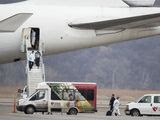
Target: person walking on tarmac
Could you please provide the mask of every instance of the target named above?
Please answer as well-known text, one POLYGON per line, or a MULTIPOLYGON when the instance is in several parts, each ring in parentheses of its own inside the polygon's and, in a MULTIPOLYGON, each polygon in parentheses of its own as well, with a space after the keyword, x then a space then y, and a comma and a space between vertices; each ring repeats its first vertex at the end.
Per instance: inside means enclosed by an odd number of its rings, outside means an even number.
POLYGON ((116 115, 121 115, 120 112, 119 108, 120 104, 119 98, 118 96, 115 100, 113 105, 114 109, 112 115, 118 116, 116 115))
POLYGON ((33 50, 29 55, 28 57, 29 65, 29 70, 31 70, 34 64, 35 57, 34 52, 33 50))
POLYGON ((40 60, 41 54, 39 51, 36 51, 35 56, 35 63, 38 68, 39 68, 40 64, 40 60))
POLYGON ((109 105, 110 105, 110 110, 112 114, 113 110, 113 106, 115 99, 114 95, 115 96, 116 95, 112 94, 109 105))

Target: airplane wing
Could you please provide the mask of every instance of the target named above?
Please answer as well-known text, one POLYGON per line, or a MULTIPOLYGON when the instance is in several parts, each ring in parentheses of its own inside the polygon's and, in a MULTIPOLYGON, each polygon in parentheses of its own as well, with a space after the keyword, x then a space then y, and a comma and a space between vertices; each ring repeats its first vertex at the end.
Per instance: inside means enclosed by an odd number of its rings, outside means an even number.
POLYGON ((90 22, 88 19, 86 23, 86 21, 72 22, 68 24, 70 27, 82 29, 92 29, 96 30, 107 29, 111 30, 120 29, 127 29, 140 27, 142 28, 147 27, 151 27, 160 26, 160 13, 157 13, 153 14, 143 15, 130 17, 114 19, 104 20, 99 19, 93 20, 93 18, 90 22))
POLYGON ((33 14, 31 13, 18 13, 20 14, 16 14, 1 21, 0 22, 0 32, 13 32, 17 30, 28 18, 33 14))

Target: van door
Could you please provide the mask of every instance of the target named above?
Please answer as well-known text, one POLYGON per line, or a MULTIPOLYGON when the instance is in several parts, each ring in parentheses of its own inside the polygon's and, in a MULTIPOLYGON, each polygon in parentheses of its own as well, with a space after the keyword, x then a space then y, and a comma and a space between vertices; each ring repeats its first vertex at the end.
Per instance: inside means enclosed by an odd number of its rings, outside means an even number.
POLYGON ((33 104, 36 108, 36 111, 41 111, 39 112, 43 111, 47 111, 47 103, 48 105, 47 98, 47 90, 38 90, 36 94, 35 95, 31 97, 29 101, 33 102, 33 104))
POLYGON ((138 103, 139 108, 138 106, 139 109, 141 114, 149 114, 147 115, 152 114, 152 96, 146 96, 142 97, 142 98, 138 103))
POLYGON ((160 115, 160 95, 155 95, 153 99, 152 110, 153 115, 160 115))
POLYGON ((61 112, 62 108, 61 106, 62 102, 61 96, 62 92, 62 90, 58 90, 58 89, 55 91, 51 90, 51 100, 49 104, 50 104, 51 110, 52 111, 57 112, 61 112))

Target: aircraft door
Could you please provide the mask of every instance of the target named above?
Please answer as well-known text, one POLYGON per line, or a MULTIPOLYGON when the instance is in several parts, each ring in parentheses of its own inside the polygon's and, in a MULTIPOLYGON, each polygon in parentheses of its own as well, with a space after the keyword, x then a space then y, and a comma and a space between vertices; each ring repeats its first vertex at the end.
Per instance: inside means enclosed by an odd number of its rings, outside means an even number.
POLYGON ((40 36, 40 29, 38 28, 23 28, 22 33, 22 39, 21 48, 21 52, 26 52, 26 46, 28 50, 39 50, 40 36))
POLYGON ((31 28, 30 39, 30 43, 33 50, 39 50, 39 43, 40 39, 39 41, 40 35, 40 29, 38 28, 31 28))

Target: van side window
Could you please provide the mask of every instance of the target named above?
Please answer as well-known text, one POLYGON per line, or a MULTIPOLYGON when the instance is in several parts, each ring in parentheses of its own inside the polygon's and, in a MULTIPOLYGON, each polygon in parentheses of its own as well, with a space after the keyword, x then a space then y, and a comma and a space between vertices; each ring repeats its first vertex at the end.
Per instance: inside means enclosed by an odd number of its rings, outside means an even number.
POLYGON ((160 96, 154 96, 154 103, 160 103, 160 96))
POLYGON ((89 100, 93 101, 94 99, 94 90, 87 90, 87 100, 89 100))
POLYGON ((51 93, 51 100, 61 100, 57 94, 56 95, 55 91, 52 90, 51 93))
POLYGON ((138 102, 141 103, 151 103, 151 96, 145 96, 138 102))
POLYGON ((62 97, 63 95, 63 100, 65 100, 74 101, 75 99, 75 90, 73 89, 65 89, 64 88, 63 93, 62 97))
POLYGON ((30 100, 31 101, 44 99, 45 97, 45 90, 41 90, 35 94, 30 100))
POLYGON ((93 101, 94 99, 94 90, 88 90, 80 89, 78 90, 81 94, 86 100, 93 101))

